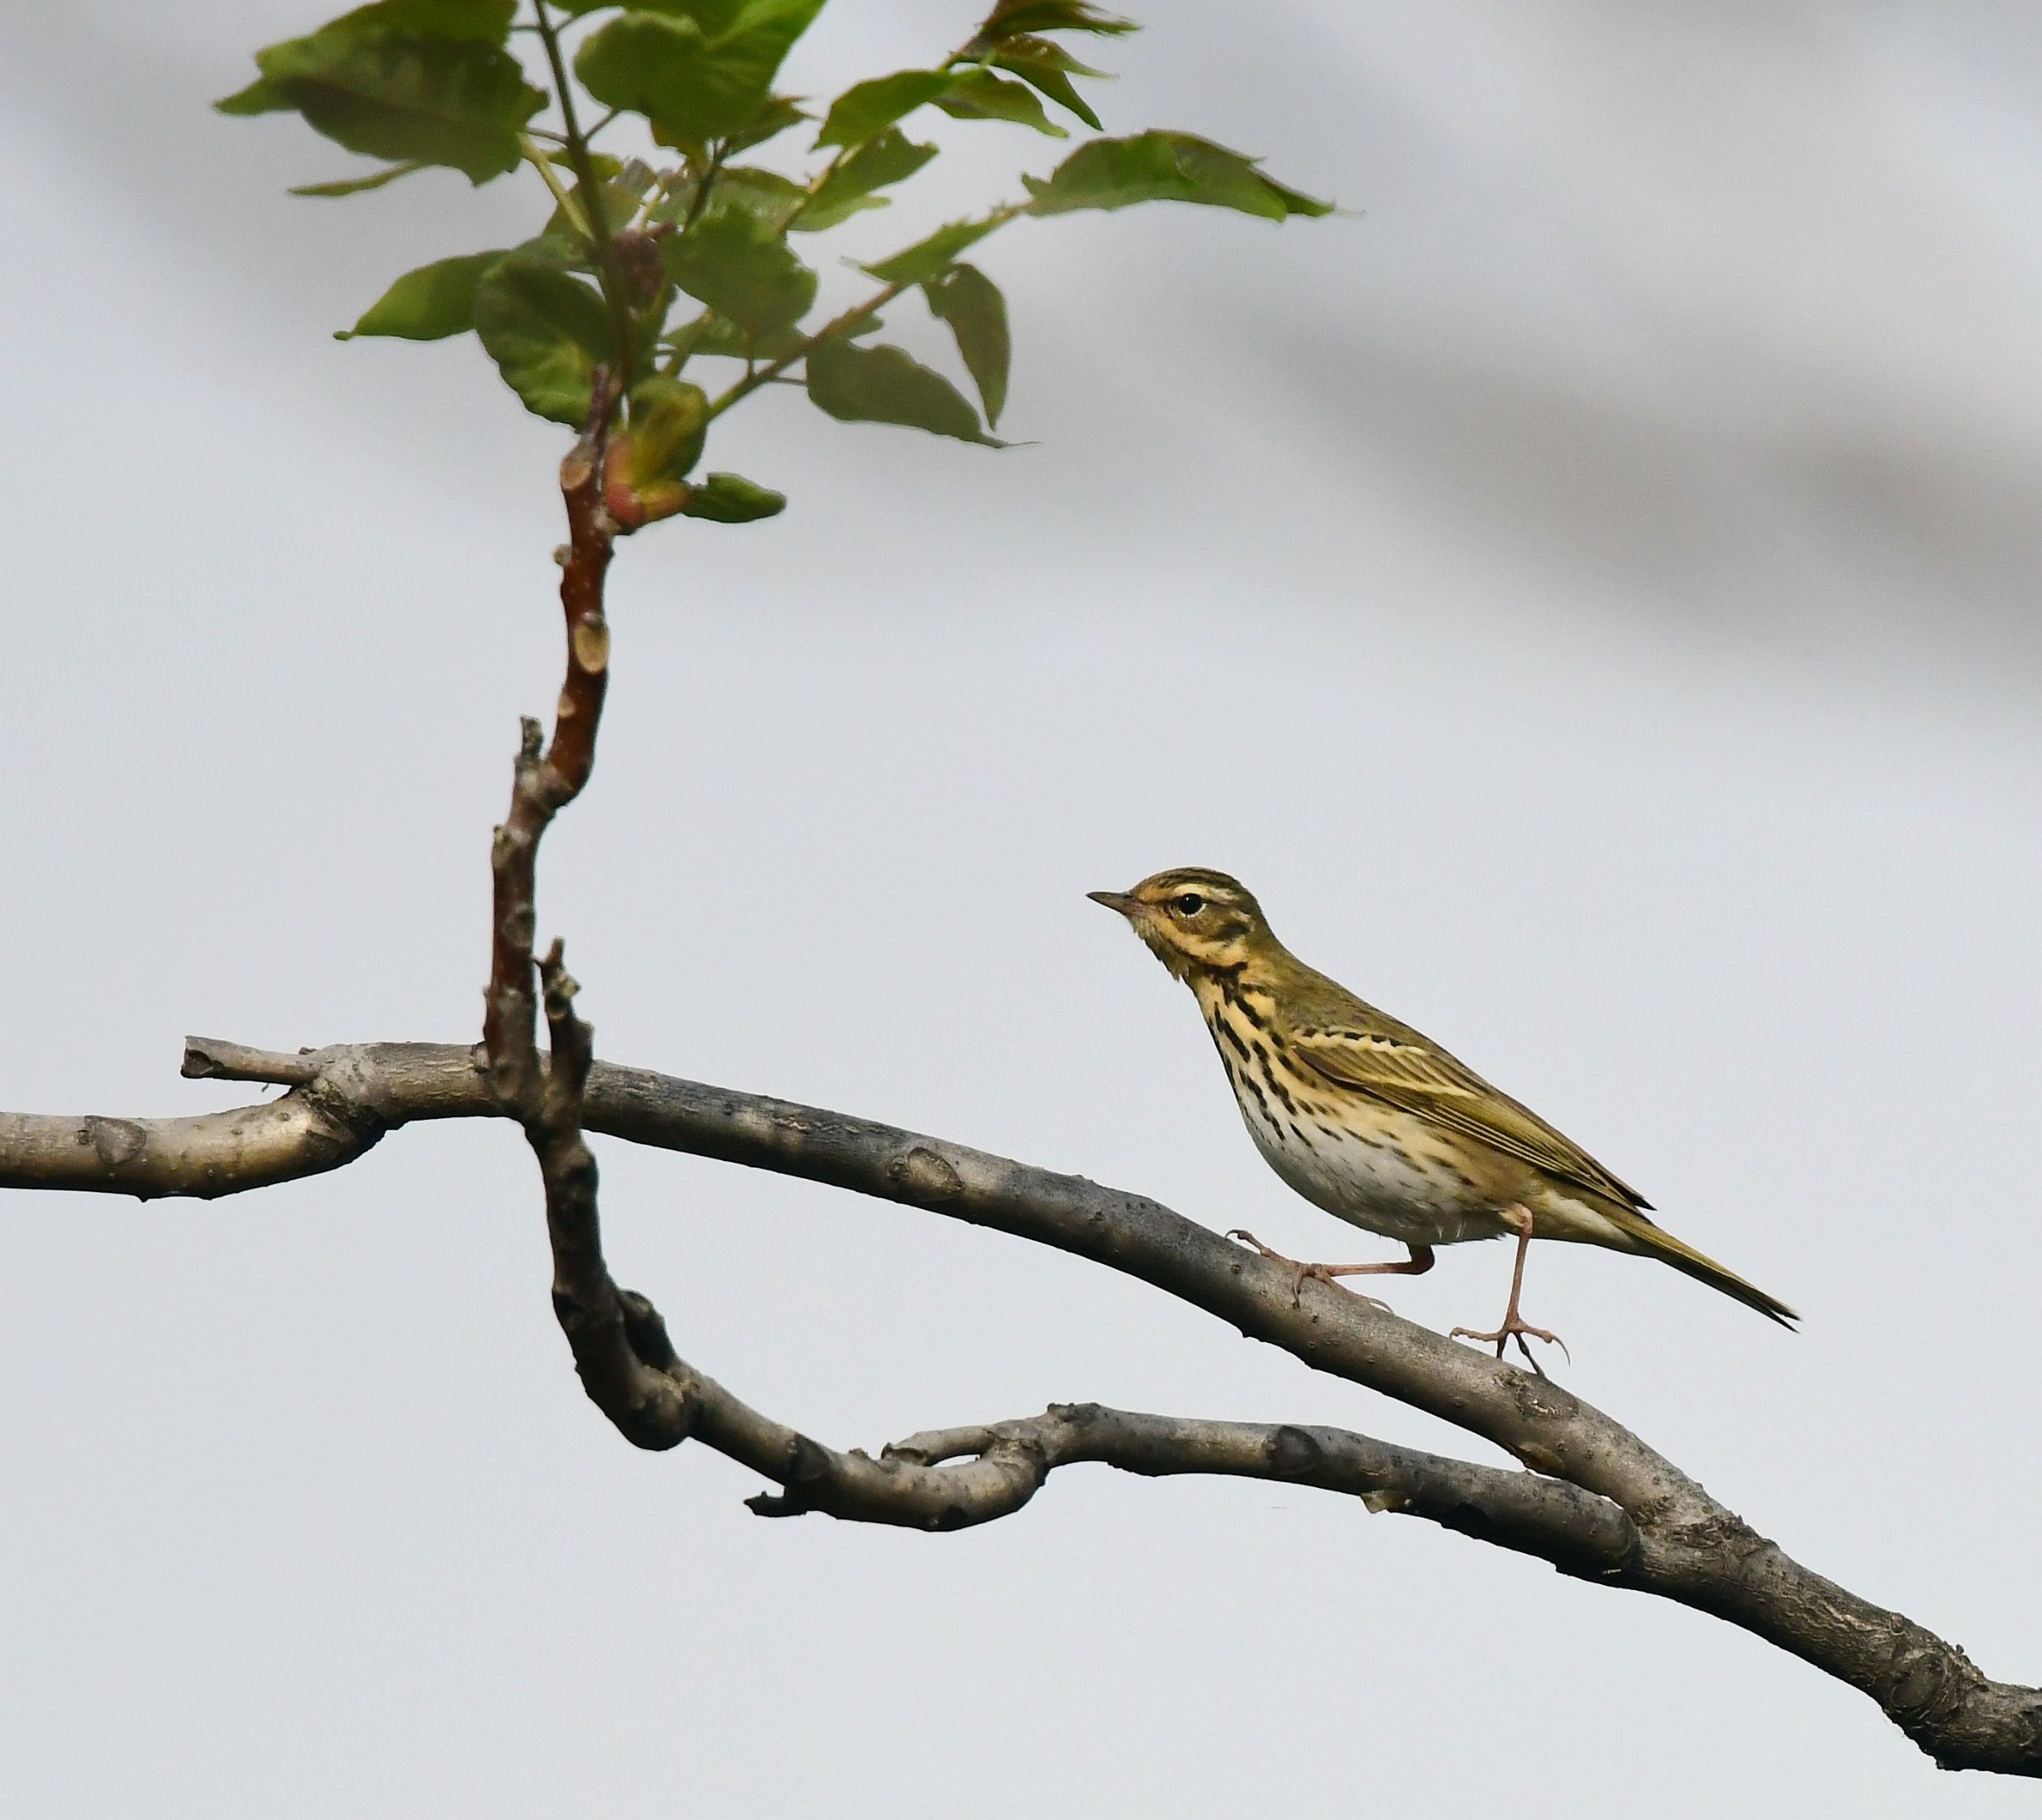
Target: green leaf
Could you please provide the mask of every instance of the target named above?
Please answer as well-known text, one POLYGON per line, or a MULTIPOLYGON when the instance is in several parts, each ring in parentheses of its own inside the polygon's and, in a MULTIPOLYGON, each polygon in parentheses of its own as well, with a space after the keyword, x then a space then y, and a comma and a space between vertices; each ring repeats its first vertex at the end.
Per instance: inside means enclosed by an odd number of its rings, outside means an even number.
POLYGON ((756 120, 769 98, 772 81, 788 51, 820 9, 823 0, 728 0, 719 5, 702 0, 678 17, 666 11, 632 10, 602 27, 583 44, 576 57, 576 72, 597 100, 646 115, 669 143, 689 145, 736 133, 756 120))
POLYGON ((816 142, 817 148, 833 145, 855 147, 925 104, 934 100, 953 85, 953 76, 943 71, 909 70, 863 82, 845 91, 833 103, 816 142))
MULTIPOLYGON (((726 24, 737 8, 738 0, 637 0, 633 10, 691 19, 707 31, 726 24)), ((625 0, 549 0, 555 11, 578 17, 598 11, 615 8, 624 4, 625 0)))
POLYGON ((807 199, 806 189, 780 174, 758 167, 727 167, 718 174, 711 190, 711 208, 737 207, 753 216, 772 233, 780 233, 807 199))
POLYGON ((919 242, 878 262, 860 268, 885 284, 919 285, 937 276, 954 262, 957 255, 1012 217, 1006 211, 997 211, 986 217, 947 224, 919 242))
POLYGON ((814 118, 801 109, 796 99, 769 94, 754 116, 743 126, 730 136, 726 147, 726 155, 735 155, 764 142, 798 124, 814 118))
POLYGON ((755 216, 740 206, 712 207, 688 233, 663 241, 661 259, 667 274, 680 288, 753 336, 790 327, 806 313, 816 297, 817 277, 755 216))
POLYGON ((825 208, 806 208, 786 224, 790 232, 815 233, 830 229, 857 213, 890 206, 890 198, 866 194, 860 194, 839 197, 825 208))
POLYGON ((860 210, 886 206, 886 199, 871 195, 871 191, 905 180, 937 155, 937 147, 914 142, 896 128, 887 127, 871 137, 827 174, 791 224, 796 231, 816 232, 831 228, 860 210))
POLYGON ((294 105, 265 78, 260 77, 243 89, 212 103, 214 110, 222 114, 239 118, 278 111, 295 111, 294 105))
POLYGON ((695 118, 714 99, 706 37, 693 19, 671 18, 644 12, 629 12, 604 25, 583 43, 575 57, 575 72, 593 97, 608 105, 645 115, 662 126, 683 132, 691 138, 712 136, 706 128, 697 128, 695 118))
POLYGON ((404 31, 453 40, 506 44, 517 0, 381 0, 381 3, 364 8, 349 17, 374 16, 378 23, 404 31))
POLYGON ((785 495, 732 474, 711 473, 691 490, 691 497, 683 511, 684 516, 725 523, 742 523, 772 517, 785 510, 785 495))
POLYGON ((664 341, 684 361, 697 355, 774 361, 798 354, 803 339, 791 326, 751 335, 726 318, 713 313, 706 313, 666 337, 664 341))
POLYGON ((1083 209, 1112 210, 1147 201, 1170 200, 1222 206, 1278 221, 1294 214, 1324 216, 1333 207, 1267 177, 1254 160, 1190 134, 1153 130, 1128 138, 1094 140, 1073 153, 1047 180, 1022 178, 1033 198, 1028 212, 1044 216, 1083 209))
POLYGON ((1139 29, 1133 20, 1104 12, 1084 0, 1000 0, 983 22, 970 48, 970 55, 1015 35, 1055 30, 1072 30, 1111 35, 1127 34, 1139 29))
POLYGON ((616 356, 610 315, 598 290, 567 270, 560 251, 541 243, 515 249, 485 271, 475 295, 473 312, 474 329, 507 383, 536 415, 579 428, 590 410, 593 370, 598 364, 614 365, 616 356))
POLYGON ((1067 137, 1067 130, 1048 120, 1037 95, 1023 83, 1002 79, 983 67, 973 67, 957 75, 946 92, 935 98, 937 105, 953 117, 962 119, 995 119, 1027 126, 1049 136, 1067 137))
MULTIPOLYGON (((309 36, 273 46, 256 54, 265 86, 297 110, 315 130, 355 152, 389 159, 448 165, 463 170, 476 185, 514 169, 519 162, 518 132, 546 98, 525 83, 518 62, 496 44, 404 33, 383 24, 383 8, 370 7, 345 16, 309 36)), ((230 99, 232 111, 266 111, 267 99, 246 90, 230 99)))
POLYGON ((915 361, 904 350, 887 344, 867 349, 850 341, 832 339, 812 349, 806 361, 807 389, 812 400, 828 415, 844 421, 863 421, 902 425, 965 441, 994 447, 1005 446, 983 432, 972 405, 945 377, 915 361))
POLYGON ((438 260, 405 274, 360 318, 351 329, 336 332, 335 339, 343 340, 366 335, 431 341, 472 329, 477 289, 486 271, 506 255, 502 249, 438 260))
POLYGON ((1069 78, 1075 75, 1101 78, 1107 73, 1080 63, 1054 42, 1037 37, 1017 36, 1002 45, 990 60, 994 65, 1016 74, 1097 131, 1101 129, 1101 120, 1075 88, 1069 78))
POLYGON ((289 195, 315 197, 343 197, 376 190, 426 167, 422 161, 411 160, 361 177, 291 187, 289 195))
POLYGON ((931 314, 949 324, 962 359, 978 390, 989 426, 996 426, 1006 399, 1010 356, 1010 339, 1005 301, 999 288, 974 265, 959 263, 923 286, 931 314))
POLYGON ((1047 38, 1026 35, 1013 36, 1003 41, 990 56, 994 64, 1014 68, 1018 74, 1024 64, 1040 63, 1065 74, 1109 80, 1117 79, 1106 72, 1082 63, 1063 46, 1047 38))

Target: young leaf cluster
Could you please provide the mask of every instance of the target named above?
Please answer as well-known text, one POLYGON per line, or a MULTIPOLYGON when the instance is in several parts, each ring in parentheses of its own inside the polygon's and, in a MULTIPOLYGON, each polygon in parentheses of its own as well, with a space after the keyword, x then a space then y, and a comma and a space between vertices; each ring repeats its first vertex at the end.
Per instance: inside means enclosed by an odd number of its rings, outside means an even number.
POLYGON ((857 82, 817 112, 774 88, 782 64, 825 0, 532 0, 521 19, 518 0, 378 0, 257 55, 258 78, 217 105, 231 115, 292 111, 346 150, 387 161, 381 169, 297 191, 330 198, 370 191, 436 164, 459 169, 477 185, 526 169, 544 182, 550 212, 523 244, 443 258, 400 276, 340 339, 377 335, 429 341, 471 333, 528 411, 576 427, 587 417, 599 368, 621 381, 624 418, 608 441, 604 499, 621 529, 678 515, 737 523, 780 511, 784 496, 730 474, 694 477, 714 420, 767 383, 800 385, 821 411, 842 421, 895 424, 989 447, 1006 401, 1011 343, 1001 290, 966 254, 1013 221, 1162 200, 1212 205, 1277 221, 1331 207, 1264 174, 1256 160, 1187 133, 1158 131, 1087 140, 1044 177, 1021 176, 1025 193, 860 267, 878 286, 860 303, 818 324, 813 238, 879 207, 939 154, 912 135, 914 115, 931 107, 955 120, 1008 122, 1056 139, 1102 123, 1075 83, 1102 76, 1066 50, 1059 36, 1117 37, 1135 26, 1082 0, 999 0, 965 45, 926 67, 857 82), (911 291, 949 330, 977 399, 900 346, 876 340, 882 308, 911 291), (798 177, 742 160, 754 148, 807 127, 816 131, 798 177), (604 152, 602 134, 631 116, 657 150, 651 159, 604 152))

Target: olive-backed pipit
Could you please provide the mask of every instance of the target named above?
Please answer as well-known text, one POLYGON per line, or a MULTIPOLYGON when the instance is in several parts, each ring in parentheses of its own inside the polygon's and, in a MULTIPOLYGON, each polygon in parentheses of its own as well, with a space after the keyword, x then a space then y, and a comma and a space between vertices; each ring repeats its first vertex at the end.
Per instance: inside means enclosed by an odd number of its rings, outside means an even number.
MULTIPOLYGON (((1128 891, 1090 894, 1127 918, 1137 934, 1196 996, 1253 1142, 1278 1175, 1306 1199, 1341 1218, 1407 1245, 1408 1262, 1296 1266, 1295 1286, 1352 1275, 1424 1272, 1434 1265, 1434 1246, 1514 1234, 1518 1247, 1509 1306, 1496 1331, 1453 1330, 1496 1346, 1498 1357, 1511 1339, 1530 1359, 1525 1337, 1555 1338, 1520 1319, 1519 1301, 1526 1249, 1532 1237, 1589 1243, 1657 1258, 1786 1325, 1798 1318, 1788 1307, 1672 1236, 1648 1217, 1648 1202, 1576 1145, 1426 1038, 1296 960, 1273 936, 1255 897, 1231 876, 1195 867, 1158 873, 1128 891)), ((1267 1255, 1278 1256, 1245 1232, 1235 1232, 1267 1255)))

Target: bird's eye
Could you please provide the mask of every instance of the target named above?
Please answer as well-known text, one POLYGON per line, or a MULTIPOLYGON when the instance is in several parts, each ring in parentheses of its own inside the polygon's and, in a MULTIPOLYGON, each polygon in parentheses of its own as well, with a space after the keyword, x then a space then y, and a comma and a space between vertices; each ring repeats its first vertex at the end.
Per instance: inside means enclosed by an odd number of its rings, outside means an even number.
POLYGON ((1173 907, 1179 915, 1187 918, 1196 917, 1205 906, 1205 899, 1198 893, 1186 892, 1175 898, 1173 907))

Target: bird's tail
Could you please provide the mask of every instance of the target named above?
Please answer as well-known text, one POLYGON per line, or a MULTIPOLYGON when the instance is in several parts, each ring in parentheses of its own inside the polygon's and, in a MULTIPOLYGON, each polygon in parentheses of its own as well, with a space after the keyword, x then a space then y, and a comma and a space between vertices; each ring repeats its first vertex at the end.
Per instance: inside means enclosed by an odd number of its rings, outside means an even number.
POLYGON ((1643 1254, 1652 1255, 1790 1328, 1800 1318, 1793 1309, 1665 1231, 1643 1215, 1627 1209, 1611 1209, 1618 1223, 1643 1254))

